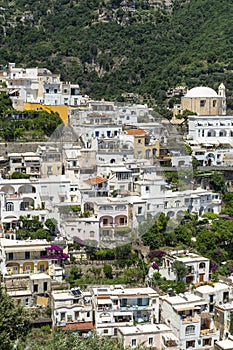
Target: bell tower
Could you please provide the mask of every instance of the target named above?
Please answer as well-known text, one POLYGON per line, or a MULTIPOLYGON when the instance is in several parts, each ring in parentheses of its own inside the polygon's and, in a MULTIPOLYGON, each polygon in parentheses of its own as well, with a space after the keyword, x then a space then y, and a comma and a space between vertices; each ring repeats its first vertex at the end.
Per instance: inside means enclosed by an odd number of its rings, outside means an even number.
POLYGON ((218 88, 218 94, 221 99, 220 108, 219 114, 222 115, 226 115, 226 89, 224 84, 222 83, 221 83, 218 88))

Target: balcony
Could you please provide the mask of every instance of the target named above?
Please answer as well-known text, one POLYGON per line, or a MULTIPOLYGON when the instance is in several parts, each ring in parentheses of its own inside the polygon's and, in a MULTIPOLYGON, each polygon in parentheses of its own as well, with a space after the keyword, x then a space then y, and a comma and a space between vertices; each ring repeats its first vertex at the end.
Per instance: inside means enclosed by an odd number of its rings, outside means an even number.
POLYGON ((181 316, 181 318, 182 324, 195 323, 199 322, 199 319, 195 316, 181 316))

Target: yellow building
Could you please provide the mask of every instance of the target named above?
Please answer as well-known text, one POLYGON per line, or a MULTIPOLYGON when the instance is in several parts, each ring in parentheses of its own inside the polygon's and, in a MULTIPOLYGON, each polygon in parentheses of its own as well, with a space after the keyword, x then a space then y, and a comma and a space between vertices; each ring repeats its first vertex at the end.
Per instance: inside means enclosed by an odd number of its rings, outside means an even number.
POLYGON ((68 114, 69 110, 67 105, 45 105, 38 103, 33 103, 25 102, 24 105, 24 109, 27 110, 44 110, 47 112, 57 112, 60 116, 64 124, 67 125, 68 123, 68 114))
POLYGON ((42 272, 47 272, 49 267, 50 260, 46 257, 47 253, 46 248, 51 245, 45 240, 22 240, 0 239, 0 253, 2 261, 1 269, 2 275, 28 274, 42 272))
POLYGON ((126 134, 133 137, 134 139, 134 157, 138 159, 148 159, 150 160, 152 164, 155 159, 159 157, 160 151, 160 141, 158 140, 153 140, 151 137, 145 130, 141 129, 128 129, 130 130, 126 130, 126 134))

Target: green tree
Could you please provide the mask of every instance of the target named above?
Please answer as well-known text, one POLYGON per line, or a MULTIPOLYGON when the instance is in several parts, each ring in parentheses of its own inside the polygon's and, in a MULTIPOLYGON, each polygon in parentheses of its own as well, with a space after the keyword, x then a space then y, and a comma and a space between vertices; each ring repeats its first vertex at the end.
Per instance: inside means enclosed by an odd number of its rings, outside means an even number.
POLYGON ((30 327, 29 315, 22 306, 16 305, 14 301, 5 293, 0 286, 0 316, 1 314, 0 321, 0 350, 10 350, 14 348, 14 344, 19 340, 23 338, 28 334, 30 327))
MULTIPOLYGON (((93 335, 87 338, 79 337, 71 332, 53 332, 52 336, 47 334, 47 337, 31 337, 23 344, 27 344, 30 350, 52 350, 56 349, 63 350, 78 350, 76 349, 85 350, 124 350, 123 344, 117 342, 107 337, 100 337, 93 335)), ((141 346, 137 348, 143 350, 145 346, 141 346)), ((5 350, 9 348, 5 348, 5 350)))
POLYGON ((211 187, 217 192, 225 193, 226 189, 226 180, 224 176, 221 172, 214 172, 212 176, 211 174, 210 183, 211 187))
POLYGON ((45 224, 45 225, 49 230, 51 234, 55 234, 57 230, 57 220, 53 218, 52 219, 50 218, 48 219, 46 219, 45 224))
POLYGON ((104 264, 103 271, 106 277, 111 279, 113 277, 112 274, 112 266, 108 264, 104 264))
POLYGON ((181 280, 186 276, 187 272, 187 269, 184 263, 178 260, 177 260, 173 263, 172 267, 177 277, 178 282, 179 281, 183 281, 181 280))

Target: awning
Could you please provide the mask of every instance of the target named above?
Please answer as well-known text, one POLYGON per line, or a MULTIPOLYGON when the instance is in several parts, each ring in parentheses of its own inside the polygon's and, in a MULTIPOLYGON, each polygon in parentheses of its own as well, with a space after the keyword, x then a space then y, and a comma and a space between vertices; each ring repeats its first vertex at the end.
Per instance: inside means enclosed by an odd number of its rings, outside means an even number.
POLYGON ((100 299, 102 300, 97 300, 98 305, 112 304, 112 301, 109 299, 100 299))
POLYGON ((123 316, 121 317, 127 316, 131 316, 133 312, 134 311, 128 312, 130 311, 125 312, 124 311, 120 312, 114 312, 114 316, 123 316))
POLYGON ((188 307, 180 306, 174 306, 173 308, 177 311, 184 311, 193 310, 197 307, 193 306, 186 306, 188 307))

